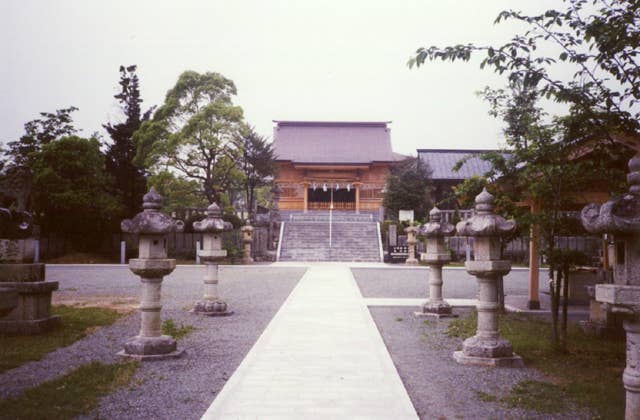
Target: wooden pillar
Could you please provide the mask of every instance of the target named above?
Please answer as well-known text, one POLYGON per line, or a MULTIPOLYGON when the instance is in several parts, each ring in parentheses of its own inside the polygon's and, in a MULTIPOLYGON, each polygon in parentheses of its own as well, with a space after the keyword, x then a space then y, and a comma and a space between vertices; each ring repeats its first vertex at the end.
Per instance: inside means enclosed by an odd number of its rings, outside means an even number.
MULTIPOLYGON (((539 290, 540 257, 540 229, 539 225, 533 225, 532 224, 530 234, 529 265, 529 297, 527 305, 529 309, 540 309, 539 290)), ((539 204, 535 201, 531 206, 531 213, 536 215, 539 211, 539 204)))
POLYGON ((358 215, 360 208, 360 187, 359 185, 355 185, 355 210, 358 215))
POLYGON ((304 198, 303 209, 305 213, 308 211, 308 183, 304 182, 306 183, 303 183, 303 196, 304 198))

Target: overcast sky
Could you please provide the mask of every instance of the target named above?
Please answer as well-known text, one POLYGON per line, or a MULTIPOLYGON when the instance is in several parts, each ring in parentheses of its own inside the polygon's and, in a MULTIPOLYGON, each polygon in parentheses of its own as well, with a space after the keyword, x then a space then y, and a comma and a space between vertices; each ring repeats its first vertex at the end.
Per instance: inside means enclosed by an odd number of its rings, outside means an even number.
POLYGON ((405 63, 419 46, 506 42, 519 28, 515 23, 492 25, 500 10, 509 8, 535 12, 560 5, 558 0, 465 0, 377 1, 373 0, 177 1, 2 0, 0 4, 0 142, 12 141, 20 136, 25 122, 38 117, 38 113, 75 105, 79 110, 73 116, 83 135, 102 130, 101 124, 121 118, 113 95, 118 92, 119 65, 137 64, 145 107, 160 104, 183 70, 216 71, 233 80, 239 90, 234 102, 244 108, 246 120, 265 136, 272 137, 273 120, 341 120, 392 121, 391 141, 396 152, 415 154, 416 148, 495 148, 501 144, 501 124, 487 114, 488 106, 474 94, 488 84, 499 88, 505 81, 474 63, 428 63, 425 67, 410 70, 405 63))

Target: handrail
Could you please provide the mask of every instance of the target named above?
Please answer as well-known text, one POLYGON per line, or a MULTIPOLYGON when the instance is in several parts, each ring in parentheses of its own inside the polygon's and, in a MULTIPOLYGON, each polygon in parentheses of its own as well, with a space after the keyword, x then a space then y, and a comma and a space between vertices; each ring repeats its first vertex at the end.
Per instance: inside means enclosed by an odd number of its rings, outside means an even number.
POLYGON ((384 254, 382 242, 381 229, 380 222, 376 222, 377 226, 378 239, 379 245, 379 250, 380 262, 384 262, 384 254))
POLYGON ((281 253, 281 249, 283 236, 284 226, 285 222, 283 220, 280 225, 279 239, 278 242, 276 258, 276 262, 280 260, 281 253))
POLYGON ((332 208, 330 208, 329 211, 329 247, 331 250, 332 246, 332 208))

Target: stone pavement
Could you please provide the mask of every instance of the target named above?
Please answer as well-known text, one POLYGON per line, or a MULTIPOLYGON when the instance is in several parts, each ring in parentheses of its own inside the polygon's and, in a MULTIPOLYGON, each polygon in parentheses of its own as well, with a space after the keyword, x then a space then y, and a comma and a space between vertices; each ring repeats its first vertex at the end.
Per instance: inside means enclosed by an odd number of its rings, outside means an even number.
POLYGON ((251 350, 204 415, 202 419, 244 419, 265 418, 318 419, 337 418, 360 419, 418 419, 415 410, 348 267, 328 264, 311 266, 251 350))

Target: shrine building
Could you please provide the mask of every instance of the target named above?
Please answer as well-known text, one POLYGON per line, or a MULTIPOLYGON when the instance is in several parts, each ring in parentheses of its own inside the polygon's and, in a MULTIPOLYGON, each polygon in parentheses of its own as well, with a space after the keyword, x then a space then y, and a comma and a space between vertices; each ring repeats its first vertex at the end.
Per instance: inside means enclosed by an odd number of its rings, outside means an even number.
POLYGON ((378 215, 382 209, 383 193, 387 177, 392 164, 404 156, 392 152, 389 122, 326 122, 304 121, 274 121, 274 150, 279 171, 275 181, 281 189, 279 208, 284 213, 334 210, 372 213, 378 215))

